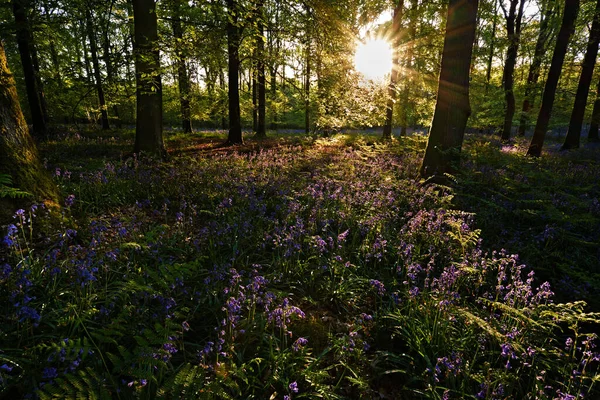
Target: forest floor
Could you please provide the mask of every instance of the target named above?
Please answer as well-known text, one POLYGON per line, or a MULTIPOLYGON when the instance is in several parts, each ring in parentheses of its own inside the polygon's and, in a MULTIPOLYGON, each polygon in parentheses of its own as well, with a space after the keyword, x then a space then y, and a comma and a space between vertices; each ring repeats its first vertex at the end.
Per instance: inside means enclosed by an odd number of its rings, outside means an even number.
POLYGON ((438 399, 443 398, 567 398, 572 394, 597 399, 600 356, 594 348, 599 325, 600 297, 600 151, 592 147, 564 153, 552 149, 539 159, 524 157, 526 143, 520 139, 508 145, 488 136, 467 135, 462 165, 451 186, 422 186, 417 174, 427 138, 417 133, 382 144, 377 135, 353 132, 320 139, 289 132, 258 140, 248 136, 244 145, 224 148, 225 132, 167 133, 168 162, 132 156, 132 131, 67 131, 62 135, 41 145, 40 152, 66 199, 58 219, 46 219, 41 209, 29 209, 15 215, 16 227, 6 235, 0 261, 3 336, 0 341, 0 399, 34 393, 42 398, 94 395, 98 398, 247 398, 270 399, 317 398, 438 399))

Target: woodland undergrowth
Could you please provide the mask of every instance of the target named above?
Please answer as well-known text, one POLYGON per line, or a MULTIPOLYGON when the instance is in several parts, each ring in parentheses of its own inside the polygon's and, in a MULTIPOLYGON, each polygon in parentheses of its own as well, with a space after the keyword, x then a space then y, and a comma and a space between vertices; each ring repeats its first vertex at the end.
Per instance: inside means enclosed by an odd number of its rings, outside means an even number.
POLYGON ((328 139, 281 136, 231 150, 206 144, 219 135, 170 136, 174 156, 167 163, 127 155, 131 137, 118 131, 119 139, 96 133, 68 135, 42 145, 46 165, 64 194, 64 207, 52 219, 40 204, 18 210, 0 245, 0 398, 161 398, 286 399, 315 398, 462 399, 597 399, 600 356, 597 346, 599 315, 586 306, 583 282, 597 287, 598 271, 582 269, 597 264, 599 218, 597 158, 587 163, 571 156, 551 155, 541 160, 523 159, 511 148, 474 138, 466 145, 464 173, 456 176, 456 187, 422 186, 416 174, 425 144, 423 136, 405 137, 386 144, 361 135, 338 135, 328 139), (557 287, 545 282, 559 277, 557 287), (529 262, 525 266, 515 249, 529 262))

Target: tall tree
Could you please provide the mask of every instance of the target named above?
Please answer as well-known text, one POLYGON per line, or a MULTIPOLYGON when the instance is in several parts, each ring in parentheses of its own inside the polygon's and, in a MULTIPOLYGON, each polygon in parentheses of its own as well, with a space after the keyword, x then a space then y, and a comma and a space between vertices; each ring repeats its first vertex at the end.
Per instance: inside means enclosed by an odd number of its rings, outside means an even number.
POLYGON ((469 75, 472 51, 475 35, 478 0, 450 0, 448 8, 444 43, 438 87, 438 94, 427 146, 420 172, 421 177, 441 176, 445 173, 452 173, 455 169, 455 165, 459 160, 459 155, 464 137, 464 133, 471 110, 469 100, 469 75))
POLYGON ((239 81, 240 60, 239 51, 241 40, 241 31, 239 17, 239 5, 237 0, 227 0, 227 37, 228 59, 228 78, 229 110, 229 130, 227 144, 239 144, 243 143, 241 124, 239 81))
POLYGON ((600 140, 599 137, 600 113, 600 78, 597 85, 597 91, 596 98, 594 103, 591 121, 589 130, 588 135, 588 141, 596 142, 600 140))
POLYGON ((582 66, 581 72, 575 99, 574 105, 570 119, 568 130, 562 150, 567 150, 579 147, 582 126, 590 87, 592 80, 594 68, 596 61, 600 39, 600 0, 597 0, 593 22, 590 30, 588 43, 582 66))
POLYGON ((154 0, 133 0, 135 58, 136 72, 136 94, 137 98, 135 152, 143 151, 164 157, 166 153, 163 140, 163 125, 162 86, 160 70, 160 56, 158 48, 158 42, 156 4, 154 0))
POLYGON ((16 26, 16 35, 25 81, 27 97, 32 120, 34 134, 39 137, 44 137, 47 133, 46 120, 43 112, 36 81, 36 75, 31 53, 31 40, 32 36, 27 15, 30 5, 30 0, 12 0, 12 5, 16 26))
POLYGON ((501 2, 503 0, 495 0, 494 5, 494 12, 493 16, 492 25, 491 39, 488 58, 487 62, 486 73, 486 86, 485 84, 486 94, 488 90, 491 78, 492 67, 495 49, 496 32, 497 28, 498 20, 498 2, 501 2))
POLYGON ((182 18, 182 0, 173 0, 172 7, 173 7, 172 24, 172 28, 175 41, 175 52, 177 73, 179 90, 182 124, 183 131, 186 133, 192 133, 190 96, 190 83, 188 71, 186 63, 186 56, 184 53, 182 18))
POLYGON ((256 51, 257 59, 257 78, 258 112, 256 136, 260 138, 266 137, 266 99, 265 76, 265 42, 264 38, 265 20, 264 0, 257 0, 257 28, 258 32, 257 37, 257 47, 256 51))
POLYGON ((515 113, 515 98, 513 89, 514 83, 514 72, 516 64, 521 32, 521 26, 524 7, 526 0, 510 0, 509 10, 507 11, 503 0, 501 0, 500 5, 505 16, 508 40, 509 41, 505 63, 503 73, 503 83, 505 95, 506 108, 501 139, 506 140, 510 139, 511 135, 513 118, 515 113), (517 13, 517 6, 519 7, 517 13))
POLYGON ((528 73, 518 131, 518 136, 524 136, 529 124, 529 113, 533 105, 534 90, 539 78, 543 57, 547 47, 547 43, 553 31, 551 21, 556 4, 556 0, 541 1, 541 13, 538 36, 536 42, 533 56, 528 73))
MULTIPOLYGON (((17 188, 30 193, 40 200, 51 200, 56 202, 59 196, 57 189, 40 162, 36 147, 31 137, 20 107, 13 77, 8 67, 2 41, 0 41, 0 172, 10 174, 17 188)), ((5 199, 0 199, 0 216, 12 207, 5 199)))
POLYGON ((94 31, 94 27, 91 10, 90 9, 91 5, 86 3, 85 8, 86 26, 88 38, 90 43, 90 50, 92 59, 92 63, 94 71, 94 77, 96 89, 98 97, 101 114, 102 129, 106 130, 110 129, 104 91, 102 81, 102 76, 99 62, 96 35, 94 31))
POLYGON ((580 0, 566 0, 562 20, 555 47, 543 94, 541 107, 536 124, 533 137, 528 150, 527 155, 540 157, 555 98, 558 81, 560 77, 564 59, 570 39, 574 31, 574 27, 580 4, 580 0))
POLYGON ((392 70, 390 76, 390 82, 388 88, 388 96, 386 110, 386 116, 383 129, 383 139, 391 139, 392 135, 393 112, 397 91, 397 86, 400 69, 400 61, 401 25, 403 17, 404 0, 399 0, 395 7, 393 15, 391 36, 392 38, 392 50, 393 54, 392 59, 392 70))

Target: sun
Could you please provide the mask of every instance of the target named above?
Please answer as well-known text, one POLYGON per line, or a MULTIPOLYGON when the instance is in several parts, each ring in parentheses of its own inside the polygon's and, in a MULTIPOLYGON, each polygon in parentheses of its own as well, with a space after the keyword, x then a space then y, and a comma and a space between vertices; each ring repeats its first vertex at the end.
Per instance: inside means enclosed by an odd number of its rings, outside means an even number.
POLYGON ((389 43, 383 39, 367 39, 358 44, 355 55, 355 66, 356 70, 364 75, 368 79, 375 80, 379 80, 391 72, 392 64, 392 54, 393 52, 389 43))

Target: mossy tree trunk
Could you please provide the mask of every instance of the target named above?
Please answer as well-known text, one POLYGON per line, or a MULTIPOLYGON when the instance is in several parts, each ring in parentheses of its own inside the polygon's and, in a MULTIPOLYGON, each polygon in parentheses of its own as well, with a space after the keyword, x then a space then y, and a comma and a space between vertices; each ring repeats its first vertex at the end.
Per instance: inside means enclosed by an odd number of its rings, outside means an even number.
POLYGON ((15 20, 17 42, 21 60, 25 80, 27 97, 32 119, 34 134, 39 137, 44 137, 47 133, 46 120, 44 115, 36 81, 36 74, 32 57, 31 50, 32 46, 31 41, 32 36, 30 30, 29 22, 27 16, 27 12, 29 5, 29 0, 12 0, 13 13, 15 20))
POLYGON ((426 151, 420 171, 421 177, 441 176, 445 173, 454 173, 458 162, 468 118, 471 112, 469 100, 469 76, 471 59, 475 35, 478 0, 450 0, 448 12, 437 99, 426 151))
POLYGON ((135 152, 147 152, 163 158, 166 154, 163 139, 163 120, 162 87, 160 68, 160 59, 158 47, 156 4, 154 0, 133 0, 136 76, 137 96, 135 152))
MULTIPOLYGON (((7 174, 11 175, 13 182, 18 189, 30 193, 38 200, 57 202, 59 197, 58 190, 54 183, 41 164, 36 147, 30 135, 20 107, 13 77, 8 67, 3 45, 0 40, 0 174, 7 174)), ((14 205, 10 204, 10 200, 0 198, 0 220, 4 219, 6 211, 14 209, 14 205)))

